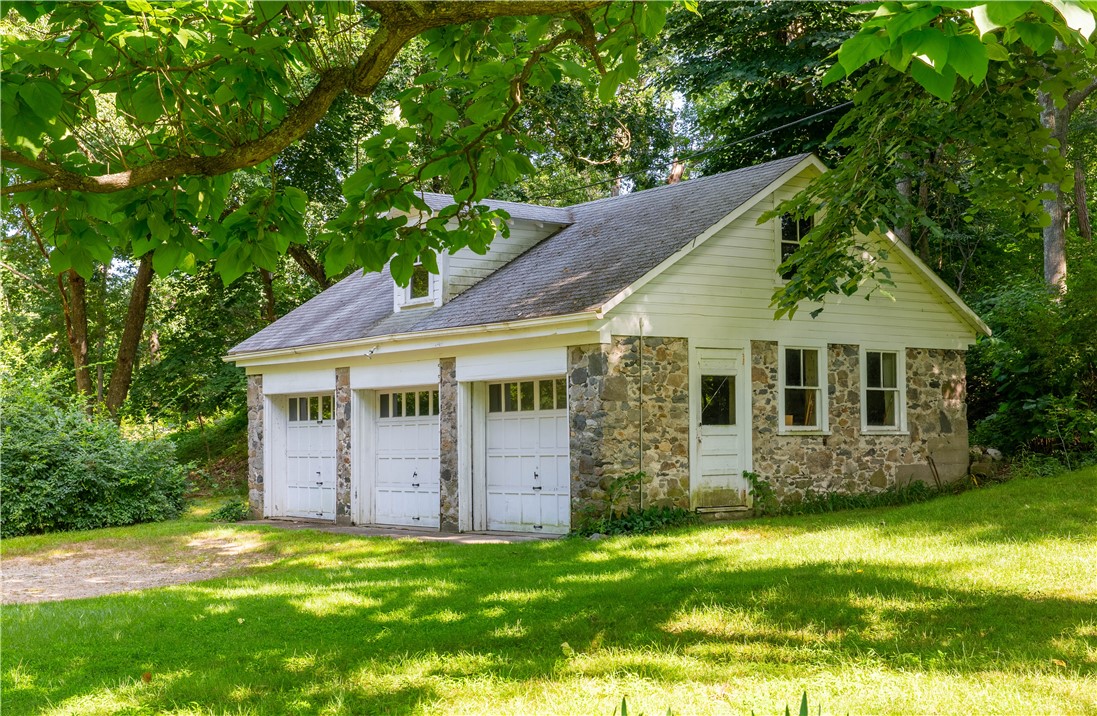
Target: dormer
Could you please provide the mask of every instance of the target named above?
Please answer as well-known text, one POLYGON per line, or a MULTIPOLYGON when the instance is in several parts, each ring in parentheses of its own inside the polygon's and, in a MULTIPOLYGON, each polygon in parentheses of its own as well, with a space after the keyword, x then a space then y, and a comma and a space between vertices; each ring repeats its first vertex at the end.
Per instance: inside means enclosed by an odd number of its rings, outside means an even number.
MULTIPOLYGON (((432 274, 427 268, 420 263, 416 263, 413 269, 411 278, 407 286, 401 286, 393 280, 394 292, 394 311, 410 310, 425 307, 437 307, 442 305, 443 289, 443 275, 432 274)), ((444 275, 444 262, 440 262, 439 268, 444 275)))

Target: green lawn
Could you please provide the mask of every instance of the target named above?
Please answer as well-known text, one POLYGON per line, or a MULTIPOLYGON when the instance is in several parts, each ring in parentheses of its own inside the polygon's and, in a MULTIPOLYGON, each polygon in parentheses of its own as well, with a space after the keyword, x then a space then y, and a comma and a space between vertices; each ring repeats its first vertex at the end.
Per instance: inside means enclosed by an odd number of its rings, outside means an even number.
MULTIPOLYGON (((797 706, 802 690, 823 713, 1097 713, 1097 468, 1056 478, 1021 480, 909 507, 696 528, 652 537, 465 546, 213 525, 192 520, 103 532, 116 543, 139 542, 172 551, 203 530, 231 530, 271 551, 277 561, 234 577, 95 599, 3 608, 3 714, 34 713, 524 713, 612 714, 625 695, 632 713, 784 713, 785 703, 797 706)), ((4 555, 45 552, 97 533, 7 540, 4 555)))

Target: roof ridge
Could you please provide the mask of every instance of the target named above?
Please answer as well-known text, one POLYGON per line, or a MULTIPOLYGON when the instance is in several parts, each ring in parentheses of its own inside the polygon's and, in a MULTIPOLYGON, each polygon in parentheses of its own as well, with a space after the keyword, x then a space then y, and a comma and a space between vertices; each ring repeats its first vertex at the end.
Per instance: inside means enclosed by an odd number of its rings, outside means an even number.
MULTIPOLYGON (((614 196, 604 197, 566 206, 555 206, 487 197, 483 201, 529 207, 567 211, 596 204, 673 188, 713 179, 748 170, 755 170, 770 164, 792 160, 800 161, 812 153, 804 152, 795 155, 791 155, 714 174, 705 175, 672 184, 665 184, 614 196)), ((453 195, 437 192, 421 191, 417 194, 448 198, 453 202, 453 195)))

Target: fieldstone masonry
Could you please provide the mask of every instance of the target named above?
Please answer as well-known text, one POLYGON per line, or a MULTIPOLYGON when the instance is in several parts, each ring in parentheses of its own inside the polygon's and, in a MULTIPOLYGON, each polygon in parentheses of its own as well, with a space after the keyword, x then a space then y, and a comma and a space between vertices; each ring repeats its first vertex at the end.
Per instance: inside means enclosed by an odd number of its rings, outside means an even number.
POLYGON ((248 437, 248 479, 249 501, 252 517, 258 519, 263 517, 264 463, 264 449, 263 432, 264 410, 263 380, 261 375, 248 375, 247 381, 248 437))
POLYGON ((336 524, 347 525, 352 524, 351 503, 352 477, 351 425, 351 394, 349 382, 349 368, 336 368, 336 384, 334 410, 336 422, 336 524))
MULTIPOLYGON (((642 499, 644 505, 659 504, 689 507, 689 411, 688 340, 681 338, 614 336, 610 343, 571 347, 568 352, 568 371, 571 432, 572 524, 577 526, 592 512, 604 510, 607 490, 615 478, 643 470, 642 499)), ((640 502, 640 492, 633 492, 632 505, 640 502)))
POLYGON ((776 342, 752 341, 753 456, 754 471, 771 484, 779 500, 790 503, 802 500, 807 492, 877 492, 893 486, 903 487, 915 479, 933 483, 932 460, 942 481, 955 480, 967 472, 967 448, 964 352, 947 350, 907 349, 906 356, 908 434, 866 434, 861 432, 861 399, 859 346, 832 344, 827 348, 829 435, 779 435, 778 346, 776 342))
POLYGON ((445 358, 440 360, 439 409, 440 441, 439 446, 440 508, 440 530, 444 532, 459 532, 458 491, 458 386, 456 376, 456 358, 445 358))

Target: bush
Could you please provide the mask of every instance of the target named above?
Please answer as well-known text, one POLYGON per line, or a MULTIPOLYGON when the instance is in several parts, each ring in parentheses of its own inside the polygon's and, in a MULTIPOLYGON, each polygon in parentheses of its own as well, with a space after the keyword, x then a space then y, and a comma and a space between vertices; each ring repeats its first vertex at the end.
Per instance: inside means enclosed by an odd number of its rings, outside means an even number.
POLYGON ((55 531, 89 529, 171 519, 182 513, 186 471, 175 461, 172 445, 164 440, 129 440, 123 437, 117 425, 105 416, 89 416, 78 399, 64 399, 52 393, 47 382, 23 377, 18 382, 5 374, 2 441, 0 445, 0 537, 55 531))
POLYGON ((1039 281, 1011 280, 1004 288, 978 302, 977 309, 994 331, 991 338, 981 338, 968 354, 968 405, 972 444, 994 446, 1009 454, 1026 452, 1067 454, 1088 452, 1097 448, 1097 329, 1097 256, 1083 256, 1071 270, 1068 293, 1061 297, 1050 295, 1039 281))
POLYGON ((217 509, 210 513, 209 518, 211 521, 222 522, 238 522, 252 518, 249 504, 244 500, 230 500, 217 509))
POLYGON ((594 534, 617 535, 650 533, 671 528, 696 524, 700 521, 697 514, 684 508, 663 506, 640 509, 631 506, 624 511, 586 522, 576 533, 586 536, 594 534))

